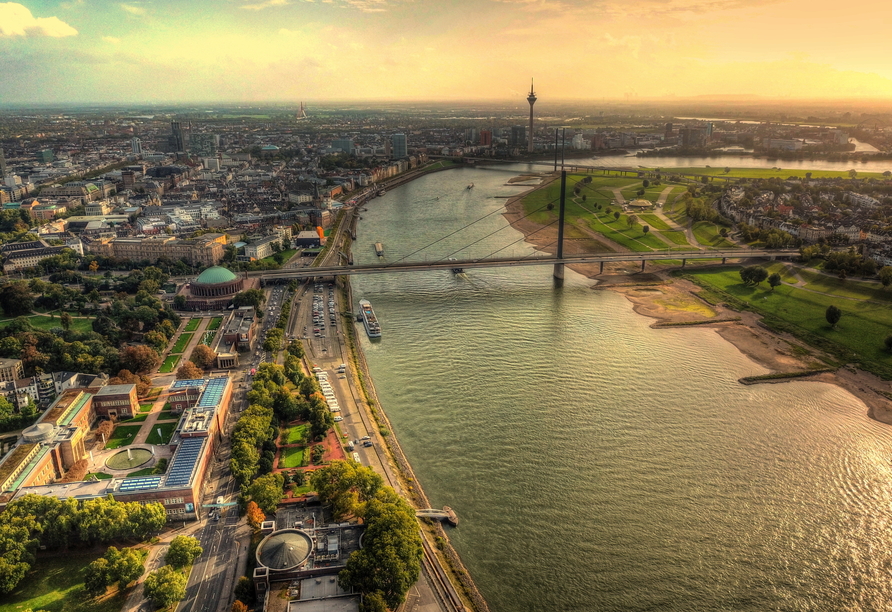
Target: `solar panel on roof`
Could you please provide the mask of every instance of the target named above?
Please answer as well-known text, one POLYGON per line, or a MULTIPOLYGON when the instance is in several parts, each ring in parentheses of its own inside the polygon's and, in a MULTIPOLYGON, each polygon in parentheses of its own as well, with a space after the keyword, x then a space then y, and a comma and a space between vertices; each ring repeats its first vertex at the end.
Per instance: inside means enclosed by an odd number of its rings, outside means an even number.
POLYGON ((171 385, 171 389, 179 389, 192 387, 196 387, 200 386, 204 384, 206 379, 192 379, 188 380, 181 380, 175 381, 173 385, 171 385))
POLYGON ((186 485, 190 482, 199 456, 202 448, 205 442, 205 438, 189 438, 182 441, 178 448, 174 457, 173 462, 169 470, 165 486, 179 486, 186 485))
POLYGON ((120 492, 128 492, 132 491, 156 488, 160 485, 162 478, 161 476, 152 476, 148 477, 127 478, 123 480, 118 490, 120 492))

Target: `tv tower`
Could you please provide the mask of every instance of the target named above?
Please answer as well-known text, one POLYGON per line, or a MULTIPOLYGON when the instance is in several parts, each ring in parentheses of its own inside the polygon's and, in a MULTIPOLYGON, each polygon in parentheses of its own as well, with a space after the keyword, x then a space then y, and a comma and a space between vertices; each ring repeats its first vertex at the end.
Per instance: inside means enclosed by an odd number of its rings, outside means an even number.
POLYGON ((529 131, 528 138, 528 152, 533 153, 533 107, 537 99, 533 87, 533 81, 531 78, 531 87, 530 92, 527 98, 530 105, 529 131))

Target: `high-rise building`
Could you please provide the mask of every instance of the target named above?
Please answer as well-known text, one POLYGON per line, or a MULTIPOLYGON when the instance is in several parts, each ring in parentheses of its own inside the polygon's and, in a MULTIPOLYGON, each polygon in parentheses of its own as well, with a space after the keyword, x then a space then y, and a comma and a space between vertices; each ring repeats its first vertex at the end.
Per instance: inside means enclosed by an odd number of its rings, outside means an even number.
POLYGON ((54 159, 54 154, 52 149, 45 149, 37 153, 37 159, 45 163, 51 163, 54 159))
POLYGON ((188 150, 189 136, 188 128, 184 129, 179 121, 171 121, 171 130, 172 134, 169 138, 169 144, 174 152, 185 152, 188 150))
POLYGON ((391 138, 393 149, 393 158, 398 159, 408 158, 407 139, 405 134, 399 133, 397 134, 393 134, 391 138))
POLYGON ((355 153, 354 143, 352 139, 346 138, 344 139, 334 139, 332 142, 332 148, 340 150, 351 155, 355 153))
POLYGON ((515 148, 522 149, 526 143, 526 138, 525 127, 521 125, 511 126, 511 130, 509 140, 509 147, 513 149, 515 148))
POLYGON ((481 130, 479 144, 483 146, 492 146, 492 130, 481 130))
POLYGON ((6 176, 7 171, 6 168, 6 162, 3 149, 0 147, 0 179, 6 176))
POLYGON ((135 155, 142 155, 142 150, 141 141, 139 137, 132 137, 131 142, 132 153, 135 155))
POLYGON ((529 128, 529 135, 527 151, 529 152, 533 152, 533 136, 534 120, 533 107, 537 99, 537 98, 534 92, 532 78, 531 80, 531 88, 527 99, 530 105, 529 128))
POLYGON ((387 139, 385 139, 384 144, 384 153, 386 157, 390 158, 392 154, 392 145, 391 140, 387 139))

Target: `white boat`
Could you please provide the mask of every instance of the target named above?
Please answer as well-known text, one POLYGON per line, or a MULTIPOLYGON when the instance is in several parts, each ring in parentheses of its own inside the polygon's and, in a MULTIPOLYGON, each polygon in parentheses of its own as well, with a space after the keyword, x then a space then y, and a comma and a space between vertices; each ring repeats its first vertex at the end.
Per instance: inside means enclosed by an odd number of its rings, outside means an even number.
POLYGON ((380 325, 369 301, 364 299, 359 301, 363 322, 367 333, 370 338, 378 338, 382 336, 380 325))

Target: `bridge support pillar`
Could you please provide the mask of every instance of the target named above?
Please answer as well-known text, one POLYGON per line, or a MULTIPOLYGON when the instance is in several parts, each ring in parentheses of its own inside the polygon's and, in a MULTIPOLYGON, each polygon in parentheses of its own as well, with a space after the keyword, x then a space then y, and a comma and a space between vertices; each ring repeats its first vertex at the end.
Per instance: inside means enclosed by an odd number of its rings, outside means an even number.
POLYGON ((726 263, 726 259, 724 256, 722 259, 722 264, 725 264, 726 263))
POLYGON ((553 275, 555 279, 560 280, 564 280, 564 263, 555 263, 554 266, 553 275))
POLYGON ((642 260, 641 265, 641 272, 644 272, 645 270, 646 260, 642 260))
POLYGON ((603 274, 604 270, 604 263, 602 260, 600 263, 600 269, 599 274, 603 274))
POLYGON ((686 265, 686 259, 683 259, 682 262, 682 267, 683 269, 686 265))

